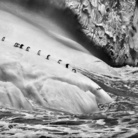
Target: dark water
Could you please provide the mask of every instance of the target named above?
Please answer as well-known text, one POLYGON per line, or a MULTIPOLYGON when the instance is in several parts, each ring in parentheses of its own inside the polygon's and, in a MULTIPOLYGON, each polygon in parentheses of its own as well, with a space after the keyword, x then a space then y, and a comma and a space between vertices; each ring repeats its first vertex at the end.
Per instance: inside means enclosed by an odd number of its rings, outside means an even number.
POLYGON ((33 112, 21 111, 10 109, 0 108, 0 137, 29 137, 37 137, 41 138, 50 137, 82 137, 105 138, 110 137, 119 138, 123 138, 127 137, 134 138, 138 136, 138 106, 137 95, 133 96, 133 89, 136 95, 137 89, 137 74, 138 70, 135 68, 126 67, 118 70, 120 70, 120 74, 122 74, 122 78, 116 78, 103 75, 99 76, 95 74, 86 72, 79 69, 77 70, 91 78, 91 77, 96 78, 98 83, 103 85, 105 89, 110 90, 110 94, 115 101, 116 102, 106 105, 99 105, 100 112, 94 114, 84 115, 74 115, 60 112, 41 109, 41 107, 37 108, 33 112), (120 90, 116 93, 118 94, 122 92, 122 96, 118 96, 114 94, 117 90, 120 90), (128 92, 130 94, 127 96, 128 92), (108 79, 108 84, 107 82, 108 79))

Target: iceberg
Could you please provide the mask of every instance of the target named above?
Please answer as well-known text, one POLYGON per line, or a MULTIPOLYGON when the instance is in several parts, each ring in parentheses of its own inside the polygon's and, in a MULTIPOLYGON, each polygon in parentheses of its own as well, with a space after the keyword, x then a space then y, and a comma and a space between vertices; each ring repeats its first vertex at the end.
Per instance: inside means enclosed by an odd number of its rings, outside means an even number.
POLYGON ((111 74, 115 75, 118 73, 115 71, 105 63, 92 55, 87 50, 87 49, 77 42, 72 39, 71 35, 67 33, 64 29, 48 18, 44 18, 38 14, 31 11, 26 10, 18 5, 5 2, 0 2, 0 14, 1 18, 0 23, 0 36, 1 40, 4 36, 6 38, 2 41, 0 41, 0 104, 1 106, 27 110, 34 110, 36 106, 46 109, 52 109, 70 113, 73 114, 88 114, 93 113, 99 111, 98 107, 98 103, 109 103, 113 101, 111 97, 101 88, 94 82, 80 73, 72 71, 72 67, 87 69, 87 71, 92 72, 107 74, 111 74), (15 43, 18 43, 22 45, 22 47, 14 47, 15 43), (27 46, 31 48, 27 52, 26 50, 27 46), (68 68, 66 68, 66 64, 72 65, 68 68), (59 64, 58 62, 59 60, 63 61, 59 64), (48 59, 46 59, 48 55, 50 55, 48 59))

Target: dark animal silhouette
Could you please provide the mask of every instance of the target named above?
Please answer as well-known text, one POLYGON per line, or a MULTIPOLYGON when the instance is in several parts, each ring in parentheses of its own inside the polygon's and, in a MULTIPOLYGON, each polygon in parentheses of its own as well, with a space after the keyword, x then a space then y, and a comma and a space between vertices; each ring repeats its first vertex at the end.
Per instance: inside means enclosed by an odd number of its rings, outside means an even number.
POLYGON ((37 55, 41 56, 40 55, 41 51, 40 49, 37 53, 37 55))
POLYGON ((20 46, 21 50, 22 49, 24 45, 22 43, 20 46))
POLYGON ((14 45, 14 47, 19 47, 20 45, 20 44, 16 42, 14 45))
POLYGON ((67 67, 65 68, 69 68, 69 64, 64 65, 67 67))
POLYGON ((77 72, 76 69, 72 69, 72 70, 75 74, 77 72))
POLYGON ((28 47, 27 46, 26 51, 29 51, 30 49, 30 47, 28 47))
POLYGON ((5 41, 5 37, 4 38, 3 36, 2 41, 5 41))
POLYGON ((63 60, 58 60, 59 65, 62 61, 63 60))
POLYGON ((50 55, 47 55, 46 59, 50 60, 49 59, 50 55))

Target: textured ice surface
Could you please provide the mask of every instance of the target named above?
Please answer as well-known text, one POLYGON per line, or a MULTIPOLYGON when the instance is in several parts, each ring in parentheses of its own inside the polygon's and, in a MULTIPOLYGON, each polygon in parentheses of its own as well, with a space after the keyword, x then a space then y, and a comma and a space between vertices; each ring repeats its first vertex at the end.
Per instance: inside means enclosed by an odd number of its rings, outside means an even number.
MULTIPOLYGON (((47 108, 59 110, 77 114, 83 114, 90 113, 98 111, 97 103, 108 103, 113 101, 108 94, 103 90, 97 91, 98 85, 88 78, 87 78, 79 73, 74 73, 69 69, 65 69, 65 64, 69 63, 73 66, 78 67, 85 68, 89 71, 97 72, 98 73, 117 74, 114 70, 103 62, 96 58, 86 52, 85 47, 83 47, 76 42, 70 39, 66 31, 61 28, 62 27, 57 26, 56 22, 52 22, 49 18, 43 18, 37 14, 20 9, 16 6, 12 5, 7 9, 8 4, 6 5, 2 3, 0 15, 1 15, 0 27, 1 31, 0 35, 2 39, 3 35, 6 37, 5 41, 1 41, 0 54, 0 79, 2 82, 8 82, 15 87, 20 95, 19 98, 26 100, 26 103, 18 100, 16 94, 13 94, 9 87, 5 84, 8 91, 4 96, 8 102, 8 105, 15 108, 20 106, 16 105, 19 104, 23 109, 32 108, 31 106, 42 106, 43 108, 47 108), (24 45, 23 49, 15 48, 14 46, 14 42, 23 43, 24 45), (64 60, 63 61, 62 66, 56 62, 60 59, 64 60), (38 50, 41 50, 41 56, 36 55, 38 50), (31 47, 29 51, 24 51, 27 46, 31 47), (50 54, 50 60, 45 59, 48 54, 50 54), (25 106, 28 101, 28 107, 25 106), (76 46, 77 50, 72 47, 76 46), (13 98, 15 102, 13 104, 13 98), (55 27, 55 31, 53 34, 54 29, 55 27), (49 23, 51 23, 49 27, 49 23)), ((6 106, 4 102, 5 101, 1 101, 2 106, 6 106)))

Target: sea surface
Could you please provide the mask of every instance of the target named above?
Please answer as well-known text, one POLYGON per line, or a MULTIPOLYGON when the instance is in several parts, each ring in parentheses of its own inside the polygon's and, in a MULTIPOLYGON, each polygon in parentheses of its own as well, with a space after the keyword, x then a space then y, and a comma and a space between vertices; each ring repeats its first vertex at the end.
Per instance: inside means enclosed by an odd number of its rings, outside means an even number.
POLYGON ((35 109, 33 112, 11 109, 0 107, 0 138, 13 138, 17 137, 34 138, 47 138, 45 137, 57 138, 68 137, 66 138, 79 137, 104 138, 111 138, 109 137, 118 138, 134 138, 138 137, 138 103, 137 99, 138 95, 137 92, 138 88, 137 84, 138 80, 138 68, 135 68, 127 66, 116 70, 120 71, 120 77, 116 77, 94 74, 96 73, 89 73, 84 70, 78 69, 81 73, 88 77, 94 79, 92 80, 97 80, 97 83, 104 87, 107 90, 109 90, 109 93, 116 102, 105 105, 99 105, 100 111, 94 114, 82 115, 75 115, 61 112, 57 111, 45 110, 42 108, 34 105, 35 109), (119 93, 121 95, 115 95, 119 93))

